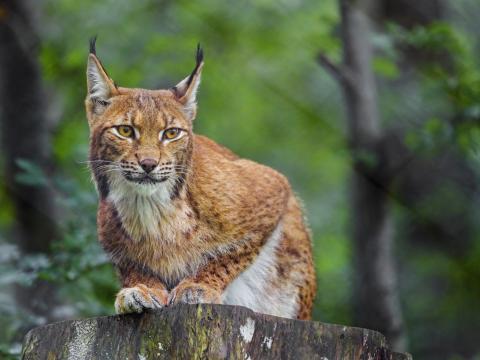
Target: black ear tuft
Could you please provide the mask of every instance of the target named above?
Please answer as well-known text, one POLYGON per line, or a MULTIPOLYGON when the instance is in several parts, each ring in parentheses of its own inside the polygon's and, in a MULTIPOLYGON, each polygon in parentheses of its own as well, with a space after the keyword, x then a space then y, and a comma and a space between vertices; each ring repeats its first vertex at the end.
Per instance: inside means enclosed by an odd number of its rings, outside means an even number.
POLYGON ((191 83, 195 74, 196 74, 199 68, 203 61, 204 57, 203 49, 201 48, 200 43, 197 44, 196 59, 196 65, 194 69, 190 75, 187 82, 187 86, 190 86, 191 83))
POLYGON ((197 67, 203 62, 204 56, 203 50, 200 45, 200 43, 197 44, 196 59, 196 63, 197 67))
POLYGON ((96 55, 96 45, 97 35, 91 37, 89 41, 90 45, 90 54, 96 55))

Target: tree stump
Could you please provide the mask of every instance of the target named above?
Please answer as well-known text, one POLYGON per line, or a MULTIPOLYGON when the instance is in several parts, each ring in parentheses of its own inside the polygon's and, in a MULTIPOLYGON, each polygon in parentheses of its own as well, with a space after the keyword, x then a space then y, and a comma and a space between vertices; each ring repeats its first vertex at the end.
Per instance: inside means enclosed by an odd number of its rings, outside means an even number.
POLYGON ((133 359, 137 360, 158 359, 305 359, 314 360, 353 359, 404 360, 412 359, 409 355, 390 352, 387 347, 385 337, 377 331, 309 321, 293 320, 255 313, 247 308, 231 306, 203 304, 199 305, 180 305, 142 314, 134 314, 65 321, 32 329, 25 337, 22 355, 23 360, 96 359, 133 359))

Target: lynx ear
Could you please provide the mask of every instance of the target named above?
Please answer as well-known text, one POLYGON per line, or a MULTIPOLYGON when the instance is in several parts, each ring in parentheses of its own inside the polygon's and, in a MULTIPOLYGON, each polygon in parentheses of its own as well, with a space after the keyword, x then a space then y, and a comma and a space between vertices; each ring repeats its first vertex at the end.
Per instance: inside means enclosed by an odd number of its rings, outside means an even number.
POLYGON ((196 54, 196 65, 194 69, 191 74, 171 89, 178 101, 182 104, 184 108, 184 112, 190 120, 194 120, 196 114, 197 108, 196 95, 200 82, 201 73, 204 62, 203 61, 203 50, 198 43, 196 54))
POLYGON ((114 83, 109 77, 106 71, 97 57, 95 45, 96 41, 96 36, 90 40, 90 51, 87 66, 87 84, 88 92, 87 99, 91 104, 91 108, 93 111, 98 113, 108 106, 110 98, 118 93, 118 92, 114 83))

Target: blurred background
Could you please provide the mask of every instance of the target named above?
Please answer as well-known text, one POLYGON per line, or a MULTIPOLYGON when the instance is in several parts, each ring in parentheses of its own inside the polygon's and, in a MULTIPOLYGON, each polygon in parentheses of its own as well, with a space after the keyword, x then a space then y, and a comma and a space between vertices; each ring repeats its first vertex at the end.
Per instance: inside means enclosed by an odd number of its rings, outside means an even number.
POLYGON ((246 157, 271 166, 287 175, 303 203, 312 230, 318 287, 313 319, 325 322, 373 328, 382 331, 395 349, 412 352, 414 359, 480 359, 480 221, 480 134, 479 1, 475 0, 263 0, 250 1, 56 0, 0 0, 0 359, 18 358, 23 336, 31 327, 63 319, 112 314, 114 294, 120 287, 110 263, 97 243, 95 218, 97 198, 86 164, 89 136, 83 103, 86 92, 85 70, 89 37, 98 33, 97 53, 118 85, 130 87, 165 88, 172 86, 191 72, 197 41, 204 47, 206 59, 199 95, 199 111, 195 124, 196 132, 207 136, 246 157))

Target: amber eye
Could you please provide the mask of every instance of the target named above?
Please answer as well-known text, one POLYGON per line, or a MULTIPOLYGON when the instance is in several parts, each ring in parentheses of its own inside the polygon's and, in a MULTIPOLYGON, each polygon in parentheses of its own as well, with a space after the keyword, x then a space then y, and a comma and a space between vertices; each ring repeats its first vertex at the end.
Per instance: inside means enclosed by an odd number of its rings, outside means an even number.
POLYGON ((163 138, 166 139, 171 140, 175 138, 179 135, 180 131, 180 129, 176 128, 170 128, 166 130, 165 130, 163 134, 163 138))
POLYGON ((129 138, 133 137, 134 132, 132 127, 131 126, 121 125, 123 126, 118 126, 116 129, 119 135, 120 135, 123 137, 129 138))

